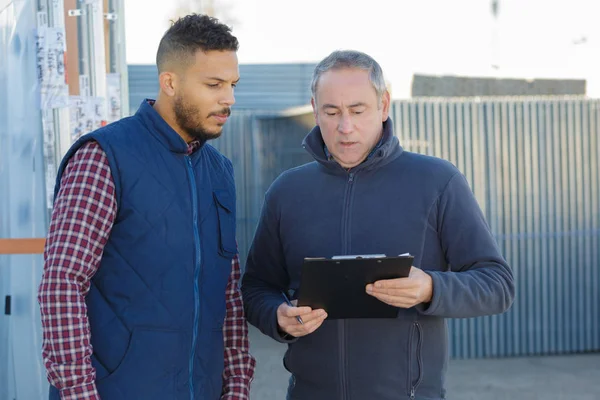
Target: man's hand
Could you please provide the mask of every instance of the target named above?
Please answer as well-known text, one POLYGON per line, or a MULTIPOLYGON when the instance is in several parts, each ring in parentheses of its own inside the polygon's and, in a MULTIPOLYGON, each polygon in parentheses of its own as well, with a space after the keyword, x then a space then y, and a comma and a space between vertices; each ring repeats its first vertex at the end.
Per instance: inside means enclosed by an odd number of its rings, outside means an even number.
POLYGON ((366 293, 383 302, 396 307, 405 308, 409 308, 422 303, 427 303, 431 301, 433 293, 433 285, 431 276, 420 269, 412 266, 408 278, 401 278, 377 281, 373 284, 366 285, 366 293))
MULTIPOLYGON (((326 312, 322 309, 313 310, 309 307, 291 307, 284 302, 277 308, 277 319, 279 327, 283 332, 295 337, 301 337, 310 334, 320 327, 322 323, 327 317, 326 312), (303 323, 301 324, 296 317, 300 317, 303 323)), ((298 304, 295 300, 291 303, 298 304)))

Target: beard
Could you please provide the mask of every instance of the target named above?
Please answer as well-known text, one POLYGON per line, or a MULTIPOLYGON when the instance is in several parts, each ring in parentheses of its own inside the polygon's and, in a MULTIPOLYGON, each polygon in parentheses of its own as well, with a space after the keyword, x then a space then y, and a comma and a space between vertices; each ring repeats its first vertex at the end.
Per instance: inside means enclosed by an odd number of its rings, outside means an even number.
MULTIPOLYGON (((178 96, 174 102, 174 112, 177 124, 187 134, 191 137, 202 142, 203 142, 220 137, 222 130, 222 124, 217 132, 208 130, 202 121, 201 112, 198 107, 187 103, 183 98, 183 96, 178 96)), ((231 109, 227 107, 217 112, 211 113, 207 117, 218 114, 229 116, 231 113, 231 109)))

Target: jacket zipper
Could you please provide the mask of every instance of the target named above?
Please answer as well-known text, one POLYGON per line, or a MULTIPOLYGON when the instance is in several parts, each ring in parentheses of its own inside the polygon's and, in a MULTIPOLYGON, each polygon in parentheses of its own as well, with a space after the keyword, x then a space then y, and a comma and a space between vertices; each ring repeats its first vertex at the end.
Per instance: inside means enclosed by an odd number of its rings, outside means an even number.
MULTIPOLYGON (((339 341, 340 367, 341 399, 347 400, 349 391, 347 387, 346 364, 346 320, 339 320, 339 341)), ((342 236, 343 249, 343 254, 347 254, 350 250, 350 234, 348 224, 350 203, 352 195, 352 188, 355 172, 349 172, 347 186, 345 203, 345 207, 343 215, 342 236)))
POLYGON ((412 381, 412 350, 409 359, 409 377, 410 395, 410 399, 413 400, 415 399, 415 393, 422 380, 422 358, 421 354, 422 342, 422 330, 420 324, 416 321, 413 325, 413 329, 411 329, 410 342, 412 347, 412 343, 415 330, 417 334, 417 345, 416 349, 415 354, 417 358, 418 369, 418 373, 416 381, 412 381))
POLYGON ((345 341, 345 320, 338 320, 339 328, 339 338, 340 370, 340 374, 341 380, 340 378, 341 388, 341 399, 346 400, 346 367, 345 362, 346 364, 345 349, 346 346, 345 341))
POLYGON ((201 261, 201 250, 198 223, 198 212, 197 189, 195 179, 195 175, 193 170, 191 158, 185 155, 190 182, 190 186, 192 201, 194 240, 196 259, 194 274, 194 299, 195 303, 194 308, 194 321, 191 352, 189 362, 189 381, 190 399, 194 400, 194 386, 193 382, 194 362, 196 345, 198 333, 199 313, 199 284, 198 282, 200 273, 201 261))

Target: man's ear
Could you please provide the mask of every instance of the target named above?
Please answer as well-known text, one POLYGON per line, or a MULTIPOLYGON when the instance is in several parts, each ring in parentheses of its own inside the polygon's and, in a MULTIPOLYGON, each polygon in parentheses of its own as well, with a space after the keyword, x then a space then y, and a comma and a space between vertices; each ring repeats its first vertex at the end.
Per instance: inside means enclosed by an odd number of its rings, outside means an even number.
POLYGON ((170 97, 175 96, 177 84, 178 84, 177 79, 177 75, 171 72, 162 72, 159 76, 159 81, 160 91, 170 97))
POLYGON ((318 114, 317 109, 316 102, 314 98, 315 97, 311 97, 311 105, 313 109, 313 113, 315 120, 315 124, 318 125, 319 125, 318 114))
POLYGON ((383 107, 382 114, 382 122, 384 122, 388 119, 389 115, 391 101, 391 97, 389 93, 390 92, 386 90, 382 97, 382 109, 383 107))

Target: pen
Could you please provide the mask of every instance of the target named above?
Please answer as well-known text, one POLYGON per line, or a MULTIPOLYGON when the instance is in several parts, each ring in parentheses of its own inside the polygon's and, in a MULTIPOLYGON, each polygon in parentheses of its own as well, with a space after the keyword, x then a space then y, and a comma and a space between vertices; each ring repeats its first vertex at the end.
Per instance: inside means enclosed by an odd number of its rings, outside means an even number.
MULTIPOLYGON (((286 302, 288 306, 293 307, 294 307, 293 305, 288 298, 284 292, 282 291, 281 293, 286 302)), ((296 316, 296 320, 301 324, 303 324, 303 321, 300 316, 296 316)))

